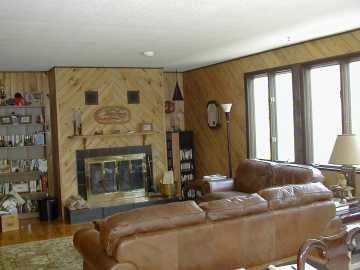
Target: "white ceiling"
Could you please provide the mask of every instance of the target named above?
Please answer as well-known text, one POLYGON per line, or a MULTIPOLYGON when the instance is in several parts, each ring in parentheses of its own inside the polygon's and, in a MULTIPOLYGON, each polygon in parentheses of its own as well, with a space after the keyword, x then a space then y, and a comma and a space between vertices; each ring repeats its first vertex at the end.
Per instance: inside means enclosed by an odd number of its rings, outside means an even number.
POLYGON ((167 70, 186 70, 274 48, 353 29, 360 28, 360 0, 192 0, 0 0, 0 70, 47 70, 54 66, 93 66, 124 67, 163 67, 167 70), (154 49, 156 56, 151 58, 143 56, 141 52, 154 49))

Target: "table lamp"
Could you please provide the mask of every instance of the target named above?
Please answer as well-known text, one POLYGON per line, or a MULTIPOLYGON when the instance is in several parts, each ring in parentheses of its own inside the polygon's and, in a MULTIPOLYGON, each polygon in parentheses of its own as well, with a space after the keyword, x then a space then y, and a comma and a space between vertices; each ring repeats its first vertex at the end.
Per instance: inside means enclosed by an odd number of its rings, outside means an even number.
POLYGON ((229 178, 232 178, 232 164, 231 151, 231 147, 230 128, 230 113, 232 105, 231 103, 226 103, 228 104, 221 104, 221 106, 225 114, 226 118, 227 136, 227 142, 228 160, 228 174, 229 178))
POLYGON ((343 135, 338 135, 329 161, 330 164, 343 165, 342 169, 344 174, 347 181, 347 185, 352 186, 354 185, 354 181, 355 169, 354 165, 360 165, 360 140, 358 136, 354 134, 345 134, 343 135))

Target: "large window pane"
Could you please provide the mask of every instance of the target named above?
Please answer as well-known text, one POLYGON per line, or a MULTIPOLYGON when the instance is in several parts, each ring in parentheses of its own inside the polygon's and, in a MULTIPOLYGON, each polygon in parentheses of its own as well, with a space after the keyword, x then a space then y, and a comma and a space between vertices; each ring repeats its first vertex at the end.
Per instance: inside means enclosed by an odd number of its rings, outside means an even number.
POLYGON ((277 144, 278 160, 293 162, 295 160, 294 149, 294 132, 293 109, 293 102, 292 79, 292 73, 290 72, 275 74, 276 101, 277 129, 277 144))
POLYGON ((312 68, 310 72, 311 84, 312 125, 313 129, 313 162, 319 164, 328 164, 332 149, 337 136, 342 133, 342 116, 341 109, 340 86, 340 66, 338 65, 325 66, 327 67, 312 68))
POLYGON ((266 159, 270 159, 270 123, 269 119, 268 88, 268 77, 258 77, 253 80, 254 106, 254 121, 256 146, 256 158, 266 159))
POLYGON ((352 62, 349 67, 350 71, 350 81, 351 101, 351 110, 352 128, 352 132, 360 136, 360 61, 356 61, 358 62, 352 62))

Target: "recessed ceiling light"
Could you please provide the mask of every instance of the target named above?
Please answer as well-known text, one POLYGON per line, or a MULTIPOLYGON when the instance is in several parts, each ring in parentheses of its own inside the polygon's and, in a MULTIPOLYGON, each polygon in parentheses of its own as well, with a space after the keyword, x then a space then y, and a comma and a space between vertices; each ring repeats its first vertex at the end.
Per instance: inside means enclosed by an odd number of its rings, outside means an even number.
POLYGON ((154 51, 145 51, 144 50, 143 55, 148 57, 152 57, 156 54, 155 53, 154 51))

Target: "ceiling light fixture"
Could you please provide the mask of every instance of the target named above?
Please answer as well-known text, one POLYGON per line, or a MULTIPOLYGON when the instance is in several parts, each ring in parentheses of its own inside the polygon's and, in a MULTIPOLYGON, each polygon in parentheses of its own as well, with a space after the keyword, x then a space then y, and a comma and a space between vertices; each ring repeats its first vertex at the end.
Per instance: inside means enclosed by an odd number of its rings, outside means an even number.
POLYGON ((153 51, 144 51, 143 54, 144 56, 151 57, 155 56, 155 52, 153 51))

